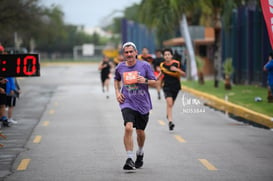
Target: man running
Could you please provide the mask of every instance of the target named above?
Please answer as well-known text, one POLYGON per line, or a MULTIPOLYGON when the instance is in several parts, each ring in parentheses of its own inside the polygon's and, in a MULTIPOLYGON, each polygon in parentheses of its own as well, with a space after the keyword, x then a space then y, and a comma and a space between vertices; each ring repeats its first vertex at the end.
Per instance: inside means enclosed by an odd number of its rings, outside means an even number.
POLYGON ((133 170, 142 167, 143 163, 144 150, 143 150, 145 139, 145 129, 149 119, 149 112, 152 108, 151 98, 148 89, 149 85, 155 86, 156 80, 153 71, 149 63, 145 61, 141 61, 136 59, 137 54, 137 50, 135 44, 131 42, 126 42, 122 48, 125 61, 118 64, 115 71, 114 84, 117 101, 119 102, 124 122, 125 129, 124 138, 124 143, 125 149, 127 153, 127 159, 125 164, 123 168, 125 170, 133 170), (134 156, 133 147, 133 129, 136 128, 137 137, 138 149, 136 153, 136 162, 133 161, 134 156), (122 89, 120 86, 122 81, 122 89))
MULTIPOLYGON (((155 56, 156 56, 153 62, 154 69, 154 73, 156 77, 160 74, 161 70, 160 69, 160 65, 163 61, 164 63, 164 58, 162 56, 162 51, 159 49, 158 48, 155 52, 155 56)), ((158 96, 159 101, 161 99, 161 95, 160 91, 162 86, 162 81, 163 77, 162 75, 161 79, 158 80, 157 83, 156 87, 158 95, 158 96)))
POLYGON ((98 68, 101 72, 100 73, 101 76, 102 90, 104 93, 106 90, 106 97, 108 100, 109 96, 109 85, 110 83, 111 69, 115 66, 111 63, 113 62, 110 62, 108 57, 106 56, 104 56, 102 61, 100 63, 98 68))
POLYGON ((171 49, 167 48, 163 50, 163 54, 165 61, 160 64, 161 73, 158 75, 158 79, 164 75, 163 80, 163 89, 165 97, 166 103, 166 107, 167 117, 169 124, 169 130, 171 131, 174 129, 175 125, 173 122, 173 118, 172 109, 173 107, 178 94, 181 88, 180 78, 181 76, 185 76, 186 74, 185 72, 181 70, 179 61, 173 59, 173 53, 171 49))
POLYGON ((139 61, 140 60, 143 60, 149 62, 151 65, 153 61, 152 55, 149 54, 149 52, 148 48, 144 47, 143 49, 142 47, 142 54, 138 56, 139 61))

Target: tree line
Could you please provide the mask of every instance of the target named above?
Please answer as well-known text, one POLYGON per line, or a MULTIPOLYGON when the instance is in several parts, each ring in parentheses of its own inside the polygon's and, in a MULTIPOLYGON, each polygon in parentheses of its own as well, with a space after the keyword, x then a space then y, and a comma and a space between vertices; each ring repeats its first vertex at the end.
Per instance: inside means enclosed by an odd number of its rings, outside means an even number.
MULTIPOLYGON (((21 46, 29 48, 34 44, 36 50, 47 52, 52 52, 56 51, 63 52, 71 52, 75 45, 80 45, 84 43, 93 43, 99 45, 105 44, 108 41, 112 41, 117 44, 120 43, 120 38, 108 39, 104 39, 97 34, 89 35, 80 30, 78 26, 64 23, 64 14, 59 6, 54 5, 47 7, 41 5, 39 0, 0 0, 0 42, 6 46, 14 46, 14 34, 16 33, 22 40, 21 46)), ((163 41, 176 36, 179 34, 179 22, 183 14, 187 15, 188 23, 192 25, 201 25, 214 27, 216 31, 224 27, 229 27, 232 10, 233 9, 242 5, 258 5, 260 0, 196 0, 192 1, 186 0, 142 0, 139 4, 135 4, 123 10, 125 16, 113 18, 113 23, 103 28, 116 34, 121 34, 121 18, 126 18, 143 24, 152 29, 156 29, 158 43, 160 47, 163 41), (222 21, 225 26, 221 25, 222 21)))
POLYGON ((121 30, 120 25, 122 18, 126 18, 143 24, 152 29, 155 29, 157 33, 157 38, 160 46, 164 40, 166 40, 175 37, 179 34, 180 25, 180 21, 182 17, 182 14, 185 14, 190 25, 198 25, 214 27, 215 29, 228 28, 231 24, 231 20, 232 10, 241 6, 246 5, 256 7, 254 6, 259 6, 259 0, 191 0, 193 1, 185 0, 143 0, 138 4, 134 4, 124 10, 124 17, 119 17, 114 19, 113 24, 107 27, 118 34, 121 30))
POLYGON ((104 44, 105 40, 102 39, 99 35, 95 33, 92 35, 87 34, 79 27, 75 25, 69 24, 64 23, 64 14, 60 7, 56 5, 52 5, 48 7, 41 5, 39 0, 0 0, 0 42, 6 47, 16 47, 14 46, 26 47, 29 51, 32 45, 38 51, 51 53, 56 51, 61 52, 72 52, 74 46, 78 45, 82 45, 84 43, 104 44), (15 35, 17 38, 17 45, 15 42, 15 35))

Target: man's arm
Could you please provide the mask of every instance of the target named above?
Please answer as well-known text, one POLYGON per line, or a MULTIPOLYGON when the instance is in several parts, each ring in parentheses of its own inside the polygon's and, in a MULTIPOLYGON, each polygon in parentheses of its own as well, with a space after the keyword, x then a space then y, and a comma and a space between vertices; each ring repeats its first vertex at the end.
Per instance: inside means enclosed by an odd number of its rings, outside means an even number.
POLYGON ((271 61, 269 61, 263 66, 263 70, 266 71, 267 71, 267 67, 266 69, 267 64, 271 61))
POLYGON ((170 66, 172 67, 170 68, 172 71, 176 71, 177 72, 182 76, 186 76, 186 73, 179 68, 174 66, 170 66))
POLYGON ((157 84, 156 80, 148 80, 147 78, 147 84, 150 86, 155 87, 157 84))
POLYGON ((0 94, 5 94, 5 90, 2 88, 0 88, 0 94))
POLYGON ((0 77, 0 83, 3 84, 7 83, 7 79, 5 78, 0 77))
POLYGON ((142 76, 138 76, 137 78, 137 82, 141 84, 146 84, 150 86, 156 86, 156 80, 154 80, 150 79, 150 80, 142 76))
POLYGON ((273 69, 273 61, 271 60, 269 61, 265 64, 263 68, 265 70, 263 71, 268 71, 269 69, 273 69))
POLYGON ((114 80, 114 86, 115 90, 116 98, 119 103, 123 103, 125 98, 124 99, 124 95, 120 92, 121 87, 120 86, 120 81, 116 80, 114 80))

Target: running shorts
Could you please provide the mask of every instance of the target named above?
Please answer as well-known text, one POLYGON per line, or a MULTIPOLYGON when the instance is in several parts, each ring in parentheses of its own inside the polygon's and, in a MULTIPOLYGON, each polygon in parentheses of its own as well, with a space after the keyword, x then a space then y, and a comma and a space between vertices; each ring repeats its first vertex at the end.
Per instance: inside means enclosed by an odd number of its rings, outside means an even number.
POLYGON ((7 98, 6 94, 0 94, 0 105, 5 105, 6 103, 6 96, 7 98))
POLYGON ((147 124, 149 119, 149 113, 142 115, 144 114, 141 114, 137 111, 133 110, 129 108, 125 108, 121 110, 124 122, 124 126, 125 126, 127 122, 133 122, 133 127, 137 129, 144 130, 145 130, 147 124))
POLYGON ((170 97, 174 98, 173 99, 173 101, 175 101, 180 90, 178 89, 172 89, 168 87, 163 87, 163 90, 165 98, 170 97))
POLYGON ((6 106, 9 107, 15 107, 16 103, 16 97, 14 96, 6 96, 6 106))

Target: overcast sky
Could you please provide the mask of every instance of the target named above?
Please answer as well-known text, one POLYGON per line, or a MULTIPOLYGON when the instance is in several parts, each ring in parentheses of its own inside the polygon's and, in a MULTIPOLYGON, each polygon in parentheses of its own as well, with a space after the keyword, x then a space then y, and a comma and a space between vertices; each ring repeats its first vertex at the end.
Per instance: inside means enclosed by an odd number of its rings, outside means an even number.
MULTIPOLYGON (((65 15, 64 19, 66 23, 70 23, 76 25, 83 25, 86 27, 94 27, 103 25, 107 20, 106 17, 110 15, 112 13, 117 10, 123 10, 127 7, 131 6, 135 3, 139 3, 142 1, 140 0, 40 0, 41 4, 42 4, 49 7, 49 6, 53 4, 60 5, 61 8, 65 15)), ((122 15, 120 11, 119 13, 115 13, 116 16, 121 15, 122 15)))

